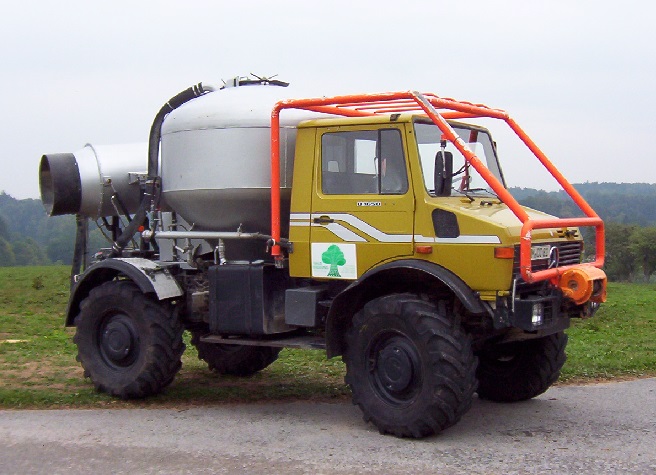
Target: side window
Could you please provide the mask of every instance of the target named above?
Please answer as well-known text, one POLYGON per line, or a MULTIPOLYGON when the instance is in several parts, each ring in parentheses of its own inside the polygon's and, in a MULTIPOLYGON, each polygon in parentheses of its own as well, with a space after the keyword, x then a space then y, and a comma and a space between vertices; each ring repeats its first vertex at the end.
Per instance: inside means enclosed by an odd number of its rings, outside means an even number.
POLYGON ((324 133, 322 137, 322 154, 321 158, 322 174, 322 192, 327 195, 340 194, 403 194, 407 192, 408 185, 403 147, 400 132, 394 129, 385 129, 381 130, 372 130, 324 133))

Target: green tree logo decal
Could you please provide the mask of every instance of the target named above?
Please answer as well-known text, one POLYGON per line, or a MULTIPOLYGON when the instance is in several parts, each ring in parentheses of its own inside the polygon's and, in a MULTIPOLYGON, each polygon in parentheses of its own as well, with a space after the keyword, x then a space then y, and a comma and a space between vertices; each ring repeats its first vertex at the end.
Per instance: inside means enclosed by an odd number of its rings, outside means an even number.
POLYGON ((327 276, 336 277, 341 277, 340 272, 339 274, 338 266, 342 266, 347 263, 345 257, 341 249, 337 245, 333 244, 322 254, 322 262, 331 266, 327 275, 327 276))

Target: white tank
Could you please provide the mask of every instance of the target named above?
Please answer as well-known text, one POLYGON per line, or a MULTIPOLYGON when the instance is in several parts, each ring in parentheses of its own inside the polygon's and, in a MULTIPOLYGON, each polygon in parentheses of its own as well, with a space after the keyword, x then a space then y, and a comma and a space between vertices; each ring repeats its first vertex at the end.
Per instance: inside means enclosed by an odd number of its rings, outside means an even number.
MULTIPOLYGON (((227 88, 204 95, 176 109, 167 116, 162 128, 161 155, 162 198, 167 208, 174 210, 197 229, 208 230, 235 231, 241 225, 244 232, 270 232, 270 128, 271 112, 276 102, 294 96, 290 88, 272 85, 249 85, 227 88)), ((296 126, 302 120, 316 118, 322 114, 296 110, 283 110, 280 116, 281 131, 280 135, 282 222, 287 222, 292 179, 296 126)))

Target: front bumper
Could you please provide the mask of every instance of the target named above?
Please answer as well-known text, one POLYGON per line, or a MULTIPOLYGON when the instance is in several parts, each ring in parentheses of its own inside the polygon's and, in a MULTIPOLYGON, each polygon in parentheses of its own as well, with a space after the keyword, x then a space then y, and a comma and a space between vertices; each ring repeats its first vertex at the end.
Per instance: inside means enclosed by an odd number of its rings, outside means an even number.
POLYGON ((593 316, 601 305, 597 302, 590 301, 583 304, 577 305, 565 296, 560 289, 551 287, 548 291, 543 287, 542 292, 517 295, 514 299, 510 297, 498 297, 495 308, 492 313, 494 328, 498 330, 506 328, 515 328, 527 332, 545 335, 565 330, 569 327, 571 318, 589 318, 593 316))
POLYGON ((563 298, 562 293, 558 291, 554 291, 550 295, 544 296, 535 295, 522 298, 515 298, 512 303, 508 317, 510 326, 529 332, 536 331, 552 330, 555 332, 563 330, 569 327, 569 322, 570 314, 563 309, 563 298))

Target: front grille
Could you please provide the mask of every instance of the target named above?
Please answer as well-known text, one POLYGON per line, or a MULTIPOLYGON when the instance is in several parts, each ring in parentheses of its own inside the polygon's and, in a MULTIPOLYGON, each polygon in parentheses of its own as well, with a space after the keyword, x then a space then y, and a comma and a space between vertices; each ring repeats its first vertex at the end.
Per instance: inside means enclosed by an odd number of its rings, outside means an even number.
MULTIPOLYGON (((564 305, 562 298, 562 294, 556 290, 548 280, 528 283, 521 278, 520 267, 520 247, 515 245, 512 286, 513 292, 512 312, 514 320, 513 326, 529 331, 535 330, 531 318, 531 314, 534 304, 538 302, 544 305, 544 319, 540 328, 554 324, 555 320, 567 315, 574 309, 569 305, 564 305)), ((582 241, 569 241, 562 241, 533 243, 533 246, 545 246, 556 247, 559 252, 559 258, 558 267, 580 264, 582 259, 583 247, 582 241)), ((531 261, 532 272, 549 269, 549 258, 531 261)))
MULTIPOLYGON (((517 296, 526 296, 532 294, 542 294, 549 291, 549 285, 547 281, 535 282, 531 284, 527 283, 521 278, 520 267, 520 250, 519 246, 515 246, 513 269, 513 281, 516 280, 515 291, 517 296)), ((558 247, 559 252, 559 262, 558 267, 579 264, 581 261, 583 249, 583 241, 557 241, 549 243, 535 243, 534 246, 542 246, 546 245, 558 247)), ((549 259, 532 260, 532 272, 549 269, 549 259)))
MULTIPOLYGON (((548 245, 551 247, 557 247, 559 251, 559 262, 558 267, 577 264, 581 262, 583 247, 582 241, 559 241, 550 243, 537 243, 533 246, 541 246, 548 245)), ((521 279, 520 274, 520 246, 515 246, 513 269, 513 278, 517 278, 521 279)), ((532 272, 549 269, 549 259, 532 260, 532 272)))

